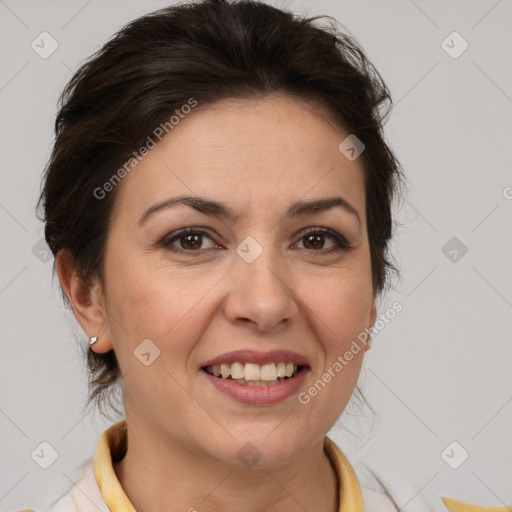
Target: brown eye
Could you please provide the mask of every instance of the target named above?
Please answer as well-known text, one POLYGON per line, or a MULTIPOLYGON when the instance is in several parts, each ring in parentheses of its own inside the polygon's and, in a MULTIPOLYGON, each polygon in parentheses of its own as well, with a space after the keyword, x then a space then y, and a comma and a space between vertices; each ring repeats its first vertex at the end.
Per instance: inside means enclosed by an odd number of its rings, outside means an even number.
POLYGON ((202 252, 202 250, 210 249, 215 246, 210 235, 204 231, 195 229, 187 229, 170 236, 162 241, 162 245, 167 249, 174 252, 189 253, 198 252, 202 252), (211 247, 203 247, 205 238, 212 241, 211 247))
POLYGON ((305 247, 309 249, 322 249, 324 245, 325 241, 325 235, 321 234, 314 234, 310 235, 307 235, 303 238, 305 247))
POLYGON ((302 236, 300 240, 302 241, 304 248, 311 252, 317 252, 328 253, 340 250, 348 250, 352 247, 343 236, 333 231, 326 228, 312 228, 302 236), (329 247, 325 249, 326 238, 335 242, 329 247))
POLYGON ((181 242, 181 248, 186 249, 199 249, 202 243, 202 235, 200 234, 192 234, 194 235, 190 235, 180 236, 179 239, 181 242))

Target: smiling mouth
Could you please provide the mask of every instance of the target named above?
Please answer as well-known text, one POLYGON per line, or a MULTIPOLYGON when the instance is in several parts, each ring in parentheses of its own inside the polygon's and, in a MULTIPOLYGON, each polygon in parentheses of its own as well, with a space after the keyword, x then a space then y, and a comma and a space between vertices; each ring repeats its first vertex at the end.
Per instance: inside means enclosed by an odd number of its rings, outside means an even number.
POLYGON ((223 364, 203 367, 202 370, 211 375, 220 379, 229 380, 233 381, 239 384, 250 386, 269 386, 282 383, 294 377, 304 369, 304 366, 297 365, 293 363, 271 363, 262 365, 251 363, 244 363, 236 362, 232 364, 223 364))

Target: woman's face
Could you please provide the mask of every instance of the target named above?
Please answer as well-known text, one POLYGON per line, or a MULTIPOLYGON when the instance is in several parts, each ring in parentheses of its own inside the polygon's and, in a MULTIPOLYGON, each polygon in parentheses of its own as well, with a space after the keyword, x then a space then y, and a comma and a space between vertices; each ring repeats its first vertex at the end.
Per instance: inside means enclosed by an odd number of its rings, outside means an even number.
POLYGON ((307 103, 288 98, 269 97, 257 100, 226 100, 202 109, 200 103, 125 177, 118 192, 105 254, 105 316, 96 351, 114 349, 122 371, 128 420, 180 446, 229 463, 247 463, 246 456, 260 458, 257 464, 267 466, 285 463, 320 441, 345 408, 358 378, 364 351, 357 352, 349 362, 343 357, 359 334, 374 323, 375 315, 365 211, 365 193, 361 160, 349 161, 337 148, 348 135, 315 113, 307 103), (300 205, 341 197, 340 205, 310 210, 300 205), (165 203, 188 195, 198 208, 177 202, 165 203), (299 367, 296 376, 282 380, 287 368, 295 369, 291 362, 299 367), (340 372, 333 369, 340 357, 346 362, 340 372), (308 392, 324 374, 323 384, 308 392))

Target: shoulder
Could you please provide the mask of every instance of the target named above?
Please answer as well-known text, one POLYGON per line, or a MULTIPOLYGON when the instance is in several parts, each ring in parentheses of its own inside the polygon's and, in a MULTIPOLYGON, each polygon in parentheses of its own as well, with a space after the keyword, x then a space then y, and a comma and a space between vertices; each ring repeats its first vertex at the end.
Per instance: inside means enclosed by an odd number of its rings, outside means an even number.
POLYGON ((16 512, 83 512, 87 511, 92 510, 93 505, 87 509, 81 508, 80 509, 73 496, 71 492, 69 492, 59 498, 50 505, 50 507, 44 510, 40 509, 24 509, 16 512))
POLYGON ((105 512, 110 512, 102 496, 94 473, 93 460, 90 459, 81 466, 79 477, 66 493, 51 504, 47 512, 105 512))
POLYGON ((427 496, 423 493, 419 492, 424 485, 409 479, 405 479, 401 476, 388 473, 384 474, 375 468, 357 462, 354 466, 354 470, 357 475, 360 485, 362 494, 365 512, 396 512, 405 509, 413 510, 416 512, 430 512, 446 510, 440 498, 432 496, 427 496))
POLYGON ((75 471, 76 477, 71 479, 73 482, 66 492, 51 503, 48 508, 44 510, 28 509, 21 510, 17 512, 110 512, 101 494, 94 472, 93 461, 90 459, 86 461, 75 471))
POLYGON ((376 470, 360 460, 350 462, 335 442, 326 437, 324 441, 324 448, 329 456, 338 475, 342 494, 344 487, 346 494, 353 496, 353 502, 357 505, 357 509, 367 512, 398 512, 410 505, 415 512, 428 512, 440 510, 439 504, 443 507, 441 500, 432 504, 421 498, 418 491, 422 488, 417 482, 404 480, 386 471, 385 478, 382 471, 376 470))
POLYGON ((436 475, 427 482, 418 481, 412 473, 398 475, 394 472, 383 468, 377 469, 360 460, 356 460, 354 464, 350 463, 337 445, 326 436, 324 442, 324 448, 331 461, 340 481, 342 488, 346 485, 350 495, 356 495, 357 508, 369 512, 398 512, 405 509, 417 512, 487 512, 511 512, 507 507, 482 507, 449 498, 439 492, 435 485, 429 485, 436 475))
POLYGON ((401 476, 387 472, 385 476, 373 468, 358 463, 354 468, 360 482, 365 512, 395 512, 403 510, 411 510, 418 512, 510 512, 508 507, 486 507, 474 505, 443 496, 428 486, 428 483, 415 481, 412 477, 405 478, 401 476))

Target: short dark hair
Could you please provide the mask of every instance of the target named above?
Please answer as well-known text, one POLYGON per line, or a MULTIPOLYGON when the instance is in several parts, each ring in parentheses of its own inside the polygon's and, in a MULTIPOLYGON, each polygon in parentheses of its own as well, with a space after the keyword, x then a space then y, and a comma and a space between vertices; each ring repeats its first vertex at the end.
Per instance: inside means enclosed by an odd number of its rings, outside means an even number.
MULTIPOLYGON (((111 214, 119 186, 100 200, 94 194, 141 146, 156 127, 168 121, 170 115, 193 98, 203 107, 223 99, 263 97, 273 94, 281 94, 323 106, 340 127, 364 143, 365 149, 361 156, 365 173, 366 211, 373 286, 376 297, 388 284, 389 271, 399 272, 391 262, 388 247, 393 232, 391 206, 402 178, 400 165, 384 140, 383 127, 391 102, 389 91, 382 78, 353 38, 337 28, 335 20, 327 16, 301 17, 257 1, 206 0, 198 2, 171 6, 145 15, 127 24, 79 68, 62 92, 55 124, 56 137, 51 156, 45 170, 44 184, 37 207, 44 205, 45 238, 55 257, 60 250, 69 250, 82 280, 87 284, 94 276, 104 283, 103 264, 111 214), (322 27, 318 21, 323 19, 329 22, 322 27)), ((94 401, 101 407, 113 385, 119 382, 120 370, 113 350, 102 355, 88 349, 89 404, 94 401)))

